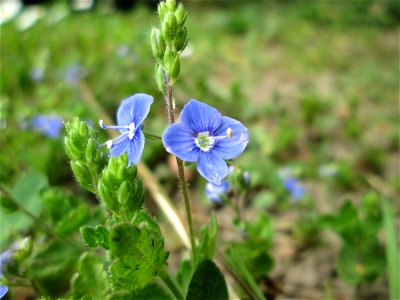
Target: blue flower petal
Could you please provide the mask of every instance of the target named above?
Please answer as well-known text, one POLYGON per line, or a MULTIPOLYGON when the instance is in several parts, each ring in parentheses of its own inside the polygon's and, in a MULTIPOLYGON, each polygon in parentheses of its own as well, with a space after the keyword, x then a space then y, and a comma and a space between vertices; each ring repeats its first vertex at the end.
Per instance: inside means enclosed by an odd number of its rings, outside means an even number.
POLYGON ((8 291, 8 286, 2 285, 0 285, 0 299, 1 299, 5 296, 8 291))
POLYGON ((109 153, 113 156, 118 157, 127 150, 128 147, 130 142, 128 135, 126 133, 125 138, 124 138, 118 143, 117 144, 113 144, 112 148, 110 148, 109 153))
POLYGON ((193 133, 206 132, 213 133, 221 124, 222 120, 222 116, 220 112, 216 109, 204 103, 198 101, 192 98, 184 107, 180 115, 180 122, 184 124, 188 128, 192 129, 193 133))
POLYGON ((137 129, 133 138, 129 143, 129 147, 127 148, 128 160, 128 165, 129 167, 132 163, 136 165, 137 165, 141 158, 143 152, 145 141, 144 135, 141 129, 137 129))
POLYGON ((196 145, 194 141, 194 137, 190 131, 187 127, 180 123, 175 123, 168 127, 164 133, 162 139, 164 146, 169 153, 173 154, 179 158, 184 161, 193 162, 197 161, 199 156, 199 149, 196 145))
MULTIPOLYGON (((122 101, 118 109, 117 114, 117 122, 119 126, 129 126, 133 121, 137 128, 143 121, 147 116, 150 110, 150 107, 153 102, 153 97, 149 95, 143 94, 136 94, 130 97, 129 97, 122 101)), ((121 133, 129 129, 122 129, 121 133)))
POLYGON ((204 178, 213 183, 219 185, 222 179, 228 175, 228 167, 226 163, 223 159, 216 155, 211 151, 207 152, 201 152, 197 164, 197 168, 199 172, 204 178))
POLYGON ((246 147, 249 140, 249 136, 247 128, 240 122, 234 119, 224 116, 223 121, 220 127, 216 131, 213 135, 216 136, 226 136, 228 128, 232 129, 232 134, 230 138, 224 138, 219 140, 215 145, 212 150, 216 152, 221 158, 226 159, 232 159, 236 157, 242 153, 246 147))
POLYGON ((210 182, 207 183, 206 186, 205 192, 207 197, 212 201, 216 203, 222 203, 223 201, 223 197, 228 191, 230 187, 230 186, 229 182, 225 180, 226 181, 222 181, 220 185, 217 185, 210 182))

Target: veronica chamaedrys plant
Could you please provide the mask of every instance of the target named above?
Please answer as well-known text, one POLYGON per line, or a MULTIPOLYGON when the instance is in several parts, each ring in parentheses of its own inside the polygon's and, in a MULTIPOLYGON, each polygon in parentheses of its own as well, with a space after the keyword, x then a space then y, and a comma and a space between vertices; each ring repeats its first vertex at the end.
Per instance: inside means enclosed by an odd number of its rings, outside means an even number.
POLYGON ((240 155, 244 150, 248 143, 249 137, 247 128, 240 122, 234 119, 224 116, 216 109, 204 103, 191 99, 184 107, 180 115, 180 121, 169 126, 164 133, 162 139, 166 150, 184 161, 191 162, 197 162, 197 169, 202 176, 209 181, 215 184, 220 184, 222 179, 228 175, 228 168, 227 163, 223 160, 233 159, 240 155))
POLYGON ((127 152, 128 156, 128 166, 132 164, 137 165, 140 160, 144 148, 145 138, 142 129, 141 130, 143 120, 146 118, 150 110, 150 107, 153 102, 153 97, 145 94, 136 94, 122 101, 117 112, 117 126, 108 126, 104 125, 101 119, 99 123, 100 127, 104 129, 115 129, 120 131, 121 135, 112 140, 108 140, 104 145, 107 145, 111 156, 119 157, 122 153, 127 152))
MULTIPOLYGON (((8 251, 8 250, 0 254, 0 280, 2 279, 4 270, 6 265, 10 263, 12 260, 12 255, 11 251, 8 251)), ((7 294, 8 290, 9 289, 7 285, 0 284, 0 299, 1 299, 7 294)))

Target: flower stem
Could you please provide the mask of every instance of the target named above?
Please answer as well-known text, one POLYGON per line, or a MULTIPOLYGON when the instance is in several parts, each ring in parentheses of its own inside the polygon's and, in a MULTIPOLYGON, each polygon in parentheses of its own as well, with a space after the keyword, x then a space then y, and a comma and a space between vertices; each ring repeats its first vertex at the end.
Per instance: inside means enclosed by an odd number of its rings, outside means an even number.
MULTIPOLYGON (((180 186, 182 191, 182 194, 184 201, 186 213, 189 229, 189 233, 192 251, 192 264, 194 268, 197 256, 197 254, 193 226, 188 188, 185 176, 184 170, 183 161, 176 157, 178 169, 180 186)), ((164 76, 166 84, 167 90, 166 101, 168 120, 171 125, 175 122, 174 110, 173 97, 172 87, 170 84, 170 79, 164 71, 164 76)))

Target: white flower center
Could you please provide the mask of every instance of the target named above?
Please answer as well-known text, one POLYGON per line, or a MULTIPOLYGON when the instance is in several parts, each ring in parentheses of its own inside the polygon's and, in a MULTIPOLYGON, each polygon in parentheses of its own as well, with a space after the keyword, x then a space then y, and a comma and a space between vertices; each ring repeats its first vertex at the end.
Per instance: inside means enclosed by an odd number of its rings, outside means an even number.
POLYGON ((129 125, 128 129, 129 127, 129 132, 128 136, 130 140, 132 140, 134 136, 136 128, 134 122, 133 122, 129 125))
POLYGON ((210 150, 214 145, 215 144, 215 140, 214 137, 210 136, 209 133, 210 132, 200 132, 195 139, 195 143, 200 149, 201 150, 206 152, 210 150))

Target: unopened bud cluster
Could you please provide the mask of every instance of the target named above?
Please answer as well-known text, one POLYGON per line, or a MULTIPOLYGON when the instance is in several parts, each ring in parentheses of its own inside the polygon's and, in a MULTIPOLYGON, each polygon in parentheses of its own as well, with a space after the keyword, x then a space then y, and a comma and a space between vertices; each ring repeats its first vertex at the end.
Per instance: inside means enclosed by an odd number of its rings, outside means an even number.
POLYGON ((168 0, 158 5, 158 12, 161 23, 161 28, 153 28, 151 34, 151 45, 153 54, 157 62, 155 68, 155 76, 159 90, 164 93, 166 84, 166 76, 169 78, 169 85, 173 85, 179 76, 180 70, 180 54, 185 48, 187 44, 187 32, 185 24, 187 13, 182 4, 176 5, 176 0, 168 0))
POLYGON ((79 183, 86 189, 94 193, 96 189, 97 179, 101 169, 101 160, 99 155, 95 131, 89 126, 78 118, 76 118, 71 122, 69 122, 65 125, 67 133, 65 140, 65 148, 67 154, 71 160, 71 167, 79 183))

